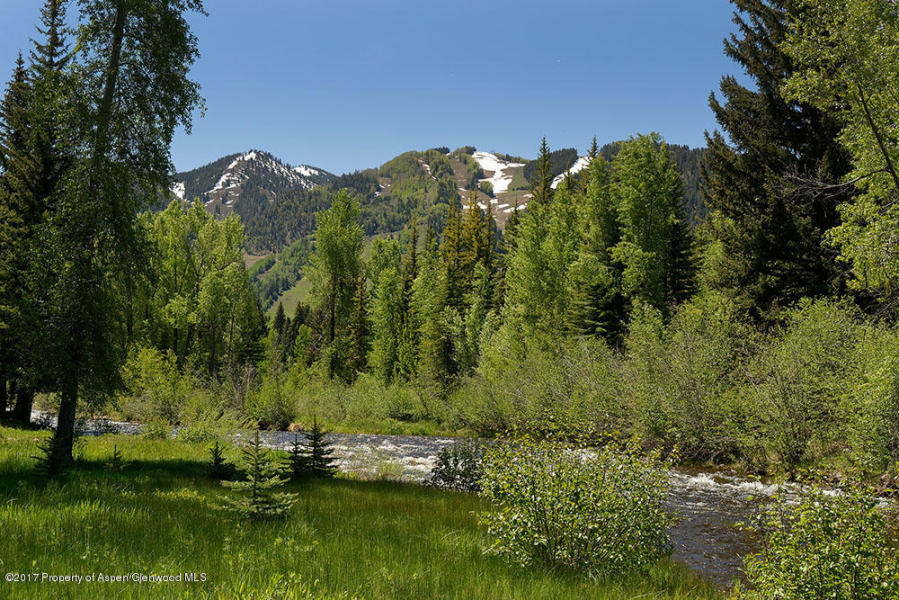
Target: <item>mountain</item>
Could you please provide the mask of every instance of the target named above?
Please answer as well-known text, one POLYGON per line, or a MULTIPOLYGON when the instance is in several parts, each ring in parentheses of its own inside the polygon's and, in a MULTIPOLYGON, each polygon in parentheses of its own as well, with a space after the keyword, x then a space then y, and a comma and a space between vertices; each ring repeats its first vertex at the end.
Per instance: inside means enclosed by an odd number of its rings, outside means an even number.
MULTIPOLYGON (((247 249, 256 255, 276 252, 313 232, 315 213, 329 206, 333 193, 345 188, 358 199, 362 209, 361 219, 366 236, 402 231, 414 218, 423 226, 429 223, 438 233, 442 227, 445 208, 454 196, 461 197, 464 206, 468 204, 469 189, 477 186, 477 204, 483 211, 490 205, 499 228, 503 229, 514 208, 525 209, 530 198, 530 179, 535 171, 535 161, 503 154, 480 151, 468 146, 451 151, 446 147, 403 153, 377 168, 336 176, 324 170, 305 165, 293 167, 270 154, 259 150, 226 156, 200 168, 176 175, 172 192, 183 200, 199 197, 213 214, 222 216, 234 213, 240 216, 244 225, 247 249)), ((693 225, 703 220, 706 210, 700 191, 699 167, 703 150, 669 144, 674 160, 683 177, 688 218, 693 225)), ((554 187, 560 183, 567 169, 575 176, 588 162, 573 149, 562 149, 551 153, 554 187)), ((608 161, 615 156, 620 142, 603 146, 600 152, 608 161)))
POLYGON ((176 174, 173 189, 175 195, 184 199, 200 198, 214 214, 225 215, 240 211, 241 205, 258 201, 277 202, 280 198, 310 190, 316 185, 326 184, 335 179, 334 175, 324 170, 306 165, 292 167, 269 153, 257 150, 252 150, 246 153, 230 155, 191 171, 176 174))
MULTIPOLYGON (((311 189, 335 180, 336 176, 326 170, 306 165, 291 166, 268 152, 252 150, 246 153, 229 155, 196 169, 176 174, 172 188, 173 195, 184 200, 201 199, 209 211, 217 216, 240 215, 247 232, 247 246, 253 250, 266 251, 285 245, 294 239, 297 235, 271 236, 263 224, 282 214, 284 205, 309 205, 311 189)), ((302 214, 310 218, 323 204, 312 202, 302 214)), ((293 224, 285 228, 300 234, 299 230, 311 230, 308 225, 293 224)))

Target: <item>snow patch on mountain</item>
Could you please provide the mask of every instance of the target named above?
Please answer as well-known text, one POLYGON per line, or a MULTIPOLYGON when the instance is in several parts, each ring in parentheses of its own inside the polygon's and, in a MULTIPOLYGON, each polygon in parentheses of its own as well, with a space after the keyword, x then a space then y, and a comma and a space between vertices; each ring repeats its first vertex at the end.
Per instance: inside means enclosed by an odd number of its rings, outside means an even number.
POLYGON ((177 198, 183 201, 185 198, 185 186, 184 182, 175 182, 170 188, 173 195, 177 198))
POLYGON ((571 175, 578 173, 583 170, 589 165, 590 161, 589 157, 579 157, 569 170, 555 177, 551 185, 551 189, 556 189, 565 178, 568 173, 573 174, 571 175))
POLYGON ((319 176, 324 174, 324 172, 308 165, 299 165, 292 170, 304 177, 312 177, 319 176))
POLYGON ((501 159, 496 155, 491 153, 478 151, 472 155, 484 172, 492 172, 491 176, 479 181, 492 183, 494 194, 507 192, 514 176, 506 171, 514 168, 524 167, 524 163, 512 163, 501 159))

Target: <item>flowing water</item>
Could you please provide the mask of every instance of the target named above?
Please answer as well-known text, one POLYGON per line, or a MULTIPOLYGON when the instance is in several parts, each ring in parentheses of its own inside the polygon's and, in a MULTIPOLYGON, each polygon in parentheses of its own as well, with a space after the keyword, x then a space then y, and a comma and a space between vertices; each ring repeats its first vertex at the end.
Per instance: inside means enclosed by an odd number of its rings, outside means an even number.
MULTIPOLYGON (((670 533, 675 546, 673 558, 699 573, 706 579, 725 586, 740 577, 744 556, 757 549, 757 542, 751 534, 735 526, 749 519, 755 514, 760 501, 774 493, 776 486, 744 477, 730 471, 691 470, 680 468, 673 472, 668 505, 678 520, 670 533)), ((328 434, 340 470, 365 477, 387 476, 411 482, 423 483, 428 477, 440 450, 459 442, 457 438, 442 437, 356 434, 328 434)), ((86 436, 113 432, 135 434, 140 432, 140 425, 100 420, 86 422, 84 429, 86 436)), ((261 439, 268 447, 286 449, 293 443, 295 434, 288 432, 260 432, 261 439)), ((35 413, 34 420, 52 427, 52 419, 44 413, 35 413)), ((235 439, 245 438, 247 433, 235 433, 235 439)))

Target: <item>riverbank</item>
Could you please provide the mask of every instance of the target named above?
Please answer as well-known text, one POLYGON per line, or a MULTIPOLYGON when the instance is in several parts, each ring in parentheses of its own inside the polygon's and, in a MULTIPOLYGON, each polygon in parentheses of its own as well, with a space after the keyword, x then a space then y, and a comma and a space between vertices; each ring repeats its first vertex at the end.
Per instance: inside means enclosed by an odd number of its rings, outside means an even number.
POLYGON ((644 576, 617 582, 591 582, 539 568, 519 569, 481 552, 486 541, 474 515, 484 507, 479 497, 403 483, 341 479, 290 485, 301 497, 285 523, 239 524, 215 508, 226 491, 206 476, 206 445, 115 434, 84 437, 79 450, 83 458, 64 484, 44 482, 34 471, 35 444, 48 433, 0 427, 0 528, 0 562, 5 572, 36 572, 51 575, 141 574, 158 576, 196 573, 206 581, 181 582, 0 583, 0 596, 7 598, 154 598, 189 597, 370 598, 569 598, 623 599, 643 595, 660 599, 719 598, 722 594, 673 561, 662 561, 644 576), (122 454, 122 469, 109 467, 115 447, 122 454))
MULTIPOLYGON (((751 519, 762 501, 769 497, 778 488, 774 484, 749 477, 733 469, 710 469, 679 467, 672 474, 668 508, 676 517, 676 522, 670 533, 674 545, 673 560, 686 566, 706 580, 720 586, 726 586, 741 577, 745 556, 758 549, 755 538, 735 524, 751 519)), ((420 484, 426 481, 441 449, 457 444, 460 439, 453 437, 332 433, 327 436, 335 451, 336 464, 344 476, 360 480, 389 480, 420 484)), ((104 420, 88 420, 82 425, 85 436, 109 435, 113 433, 140 434, 141 424, 104 420)), ((259 436, 264 446, 283 450, 289 448, 297 434, 284 431, 262 431, 259 436)), ((32 422, 53 425, 53 417, 48 413, 34 412, 32 422)), ((230 435, 233 441, 240 442, 244 434, 237 432, 230 435)), ((171 435, 179 437, 176 429, 171 435)))

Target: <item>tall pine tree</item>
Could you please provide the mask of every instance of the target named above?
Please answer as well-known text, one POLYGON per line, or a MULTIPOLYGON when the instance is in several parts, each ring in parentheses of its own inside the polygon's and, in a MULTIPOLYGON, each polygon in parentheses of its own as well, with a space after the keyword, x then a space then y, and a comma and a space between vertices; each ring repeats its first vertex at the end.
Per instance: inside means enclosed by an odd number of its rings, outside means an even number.
POLYGON ((847 156, 835 141, 839 128, 824 112, 805 104, 786 101, 780 93, 781 84, 794 72, 796 67, 781 49, 789 19, 800 17, 796 2, 789 0, 732 0, 737 10, 734 19, 739 31, 725 41, 725 53, 744 67, 756 89, 742 86, 734 76, 724 76, 720 85, 723 102, 712 93, 710 105, 723 132, 707 134, 708 149, 702 171, 707 204, 713 212, 709 226, 716 247, 708 255, 707 283, 730 294, 750 314, 763 319, 779 306, 790 305, 801 297, 824 295, 841 288, 843 277, 834 260, 834 250, 821 243, 824 232, 840 222, 836 207, 848 198, 846 192, 836 193, 800 183, 809 180, 836 183, 850 170, 847 156))

